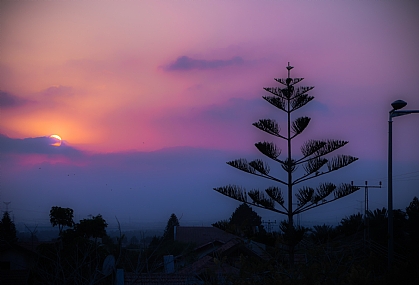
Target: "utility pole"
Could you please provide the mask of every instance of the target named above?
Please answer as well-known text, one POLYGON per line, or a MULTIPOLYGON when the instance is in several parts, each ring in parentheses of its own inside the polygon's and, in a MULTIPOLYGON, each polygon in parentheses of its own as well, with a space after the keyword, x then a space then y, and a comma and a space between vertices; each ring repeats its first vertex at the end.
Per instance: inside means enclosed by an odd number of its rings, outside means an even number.
POLYGON ((364 195, 364 204, 365 202, 364 211, 364 245, 366 242, 368 238, 369 240, 369 220, 368 216, 369 206, 369 198, 368 189, 371 188, 382 188, 382 183, 380 180, 379 185, 368 185, 368 181, 365 181, 365 185, 358 186, 354 186, 353 183, 353 181, 351 181, 351 184, 352 186, 361 188, 363 187, 365 191, 364 195))

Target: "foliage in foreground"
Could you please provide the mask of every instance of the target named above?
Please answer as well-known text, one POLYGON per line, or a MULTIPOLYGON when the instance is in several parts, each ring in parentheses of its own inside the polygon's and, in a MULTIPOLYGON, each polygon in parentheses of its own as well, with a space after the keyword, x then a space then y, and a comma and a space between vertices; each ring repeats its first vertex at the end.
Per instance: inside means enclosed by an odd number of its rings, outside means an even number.
POLYGON ((106 233, 107 222, 99 215, 90 218, 81 220, 78 224, 73 222, 73 210, 69 208, 52 207, 50 214, 50 221, 53 226, 59 225, 59 238, 52 242, 42 244, 37 248, 38 254, 38 259, 35 267, 33 279, 42 284, 108 284, 112 278, 108 273, 103 271, 103 263, 106 257, 111 254, 115 254, 116 248, 106 233), (63 231, 64 226, 71 227, 63 231))
MULTIPOLYGON (((394 227, 397 231, 395 235, 395 264, 392 272, 387 271, 386 238, 387 212, 385 208, 370 211, 366 217, 359 213, 343 218, 338 226, 318 225, 310 229, 304 228, 302 236, 297 238, 300 242, 294 250, 298 261, 291 266, 287 257, 287 242, 292 242, 293 238, 289 237, 287 229, 274 233, 266 233, 272 238, 267 250, 271 258, 265 261, 254 256, 242 254, 231 259, 221 256, 213 261, 219 265, 224 263, 239 269, 238 275, 227 275, 222 278, 219 274, 210 270, 199 277, 209 284, 331 284, 402 284, 407 285, 419 283, 419 262, 417 258, 419 247, 417 242, 419 223, 419 200, 415 197, 405 211, 395 210, 394 227)), ((37 249, 39 258, 33 272, 33 279, 44 284, 111 284, 114 276, 106 276, 103 271, 103 262, 108 255, 116 256, 116 266, 128 272, 144 273, 148 274, 162 272, 163 256, 169 254, 182 257, 183 265, 191 264, 198 259, 193 245, 182 244, 164 236, 153 238, 150 244, 130 249, 121 247, 122 235, 115 242, 106 235, 106 221, 100 215, 79 221, 73 228, 62 231, 58 239, 50 243, 41 244, 37 249), (82 225, 95 225, 87 227, 82 225)), ((255 221, 259 223, 258 214, 242 215, 239 224, 248 225, 255 221)), ((174 224, 179 221, 175 215, 167 223, 166 232, 170 232, 174 224)), ((289 225, 286 221, 280 227, 289 225)), ((247 237, 254 240, 258 237, 247 237)))
MULTIPOLYGON (((394 224, 397 234, 395 234, 395 264, 391 273, 387 268, 387 242, 385 238, 387 234, 387 212, 386 208, 370 211, 366 217, 359 213, 344 217, 336 227, 328 225, 319 225, 306 230, 301 242, 296 248, 296 255, 300 260, 291 267, 286 256, 286 231, 276 233, 276 245, 269 250, 272 258, 268 261, 242 256, 240 260, 240 275, 229 278, 230 284, 318 284, 413 284, 419 284, 419 263, 417 256, 419 249, 417 241, 417 230, 419 226, 419 200, 415 197, 405 211, 395 210, 394 224)), ((282 226, 288 225, 285 220, 282 226)))

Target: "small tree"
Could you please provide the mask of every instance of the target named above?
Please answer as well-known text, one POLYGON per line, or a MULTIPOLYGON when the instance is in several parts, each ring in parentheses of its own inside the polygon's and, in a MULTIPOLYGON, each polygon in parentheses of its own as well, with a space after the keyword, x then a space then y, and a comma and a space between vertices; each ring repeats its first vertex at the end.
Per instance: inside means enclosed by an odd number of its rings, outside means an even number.
POLYGON ((105 236, 106 236, 106 228, 108 224, 107 223, 100 214, 96 216, 92 216, 90 219, 86 219, 80 220, 79 224, 75 224, 75 230, 76 234, 85 238, 101 238, 105 236))
POLYGON ((2 219, 0 222, 0 243, 4 243, 9 244, 15 243, 17 240, 17 235, 16 228, 14 223, 10 218, 9 212, 5 211, 2 219))
POLYGON ((107 238, 106 231, 107 224, 100 214, 83 220, 75 224, 73 228, 67 229, 61 232, 61 239, 53 243, 48 243, 38 246, 39 258, 33 273, 39 284, 111 284, 112 276, 103 275, 102 267, 105 259, 109 254, 114 252, 115 246, 110 243, 98 243, 97 238, 107 238), (95 238, 94 242, 89 238, 95 238))
MULTIPOLYGON (((305 130, 311 119, 305 116, 296 119, 292 121, 291 114, 313 100, 315 98, 307 93, 315 87, 294 87, 304 78, 290 78, 290 71, 293 67, 287 64, 288 77, 284 79, 274 79, 286 88, 271 87, 263 89, 273 95, 262 97, 269 103, 287 115, 287 125, 286 134, 282 133, 278 123, 271 119, 262 119, 252 124, 257 128, 275 137, 285 141, 287 150, 285 158, 280 159, 281 148, 272 142, 259 142, 254 145, 264 155, 280 165, 286 173, 286 179, 283 179, 274 174, 270 174, 270 166, 259 158, 249 162, 245 158, 227 162, 231 166, 256 176, 262 177, 286 186, 286 196, 278 186, 272 186, 266 189, 264 193, 257 189, 247 191, 242 187, 235 185, 214 188, 214 190, 233 199, 288 216, 288 230, 294 229, 293 219, 295 215, 331 202, 351 194, 359 189, 348 183, 343 183, 338 186, 332 183, 321 183, 316 189, 308 186, 304 186, 295 191, 295 187, 301 183, 311 179, 319 177, 345 167, 358 159, 348 155, 339 155, 329 158, 325 158, 328 154, 346 145, 349 141, 335 140, 309 140, 301 145, 300 150, 302 155, 298 157, 292 152, 293 140, 305 130), (295 173, 300 165, 304 171, 298 177, 295 173), (293 193, 296 198, 296 206, 293 206, 293 193), (251 200, 246 197, 249 196, 251 200)), ((290 259, 293 260, 292 253, 293 248, 290 247, 290 259)))
POLYGON ((69 208, 64 208, 56 206, 53 206, 50 211, 50 222, 52 225, 54 227, 58 225, 60 237, 62 233, 62 231, 64 226, 71 227, 75 226, 74 225, 73 216, 73 209, 69 208))
POLYGON ((417 223, 419 222, 419 199, 416 197, 414 197, 412 201, 406 209, 406 213, 408 217, 408 219, 413 221, 417 223))
POLYGON ((414 197, 412 201, 406 209, 406 213, 408 217, 407 223, 407 227, 409 234, 412 238, 412 240, 418 240, 419 238, 419 201, 417 197, 414 197))
POLYGON ((239 233, 247 237, 251 237, 258 231, 263 231, 262 218, 249 206, 245 202, 238 207, 236 209, 232 214, 229 220, 222 220, 213 224, 213 226, 221 229, 235 234, 239 233))
POLYGON ((174 240, 174 226, 180 226, 179 221, 177 217, 174 213, 172 213, 168 221, 164 232, 163 237, 166 240, 174 240))

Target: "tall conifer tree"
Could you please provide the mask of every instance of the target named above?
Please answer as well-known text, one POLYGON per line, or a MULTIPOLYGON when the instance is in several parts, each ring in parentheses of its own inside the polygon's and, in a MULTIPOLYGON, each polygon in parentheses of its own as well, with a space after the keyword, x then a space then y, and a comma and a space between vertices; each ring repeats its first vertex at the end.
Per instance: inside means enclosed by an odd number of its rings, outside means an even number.
POLYGON ((290 78, 290 71, 294 68, 287 63, 288 77, 284 79, 274 79, 283 86, 263 88, 271 94, 262 98, 287 115, 287 129, 283 133, 274 119, 262 119, 252 124, 257 128, 285 142, 286 150, 285 157, 281 158, 281 148, 273 142, 258 142, 254 145, 262 154, 280 165, 286 173, 286 179, 280 179, 276 173, 271 173, 269 165, 261 159, 256 159, 249 162, 243 158, 227 162, 231 166, 248 173, 271 180, 285 187, 285 193, 276 185, 268 188, 263 191, 256 189, 248 191, 243 187, 235 185, 230 185, 214 188, 215 191, 234 199, 255 206, 286 215, 288 219, 288 229, 294 229, 293 216, 331 202, 351 194, 359 189, 348 183, 337 185, 327 182, 323 182, 316 188, 308 186, 299 186, 305 181, 319 177, 347 166, 358 159, 348 155, 338 155, 330 157, 330 153, 346 145, 349 141, 335 140, 308 140, 300 146, 301 155, 297 157, 293 151, 293 140, 307 128, 311 119, 307 116, 299 117, 293 120, 292 113, 312 101, 314 97, 307 94, 315 87, 295 87, 305 78, 290 78), (301 165, 302 171, 298 176, 296 171, 301 165), (296 205, 292 202, 295 193, 296 205))

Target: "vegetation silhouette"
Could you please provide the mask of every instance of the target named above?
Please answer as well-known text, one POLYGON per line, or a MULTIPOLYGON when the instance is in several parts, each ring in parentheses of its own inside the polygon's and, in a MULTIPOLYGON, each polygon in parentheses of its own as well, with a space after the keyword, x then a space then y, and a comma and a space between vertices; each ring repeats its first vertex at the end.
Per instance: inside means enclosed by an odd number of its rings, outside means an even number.
POLYGON ((111 284, 113 276, 109 276, 101 271, 103 263, 106 257, 111 254, 117 254, 117 247, 107 235, 106 230, 107 224, 100 214, 87 219, 82 220, 78 223, 73 223, 73 210, 69 208, 63 208, 55 206, 51 208, 50 215, 51 225, 59 225, 59 238, 53 242, 41 244, 37 249, 39 254, 39 258, 34 270, 34 279, 41 284, 111 284), (73 227, 63 231, 64 226, 73 227))
POLYGON ((10 215, 8 211, 5 211, 2 218, 0 222, 0 243, 3 244, 9 244, 7 245, 13 244, 18 241, 16 227, 13 221, 11 220, 10 215))
POLYGON ((174 240, 174 228, 175 226, 179 226, 179 221, 177 217, 174 213, 172 213, 168 221, 164 231, 163 238, 166 240, 174 240))
POLYGON ((59 234, 61 235, 64 227, 73 227, 74 223, 73 219, 74 217, 73 213, 73 209, 69 208, 64 208, 56 206, 53 206, 50 211, 50 222, 53 227, 58 226, 59 230, 59 234))
MULTIPOLYGON (((369 212, 368 217, 358 213, 342 218, 337 226, 325 225, 317 225, 310 229, 299 233, 302 234, 301 241, 296 247, 300 261, 288 268, 282 260, 281 245, 277 242, 274 246, 267 249, 272 257, 268 262, 246 258, 240 259, 240 276, 228 280, 233 284, 339 284, 417 284, 419 280, 419 262, 417 258, 418 246, 416 236, 419 225, 419 201, 415 196, 405 211, 396 210, 397 214, 396 222, 398 234, 394 236, 397 244, 395 258, 395 272, 387 272, 387 252, 386 243, 380 244, 384 236, 386 242, 387 208, 379 209, 369 212), (369 226, 371 233, 370 237, 365 238, 364 231, 366 217, 371 220, 369 226)), ((277 241, 286 238, 286 235, 275 234, 277 241)), ((223 220, 215 224, 225 226, 228 220, 223 220)), ((288 222, 282 222, 280 228, 288 226, 288 222)), ((290 238, 291 242, 299 238, 290 238)), ((290 231, 281 230, 286 234, 290 231)))
POLYGON ((237 207, 228 220, 222 220, 212 224, 212 226, 219 228, 223 230, 242 237, 253 238, 262 234, 266 232, 262 224, 262 218, 250 207, 246 203, 242 203, 241 205, 237 207))
MULTIPOLYGON (((415 196, 405 210, 396 210, 395 225, 398 233, 395 237, 395 271, 387 272, 387 254, 385 238, 387 219, 387 209, 383 208, 368 212, 367 216, 358 213, 342 218, 337 226, 325 225, 317 225, 310 229, 305 228, 300 231, 288 230, 289 223, 285 221, 280 224, 280 232, 266 233, 262 228, 260 216, 245 202, 235 209, 230 218, 213 224, 225 226, 225 230, 233 233, 232 240, 224 243, 216 239, 212 242, 199 246, 193 243, 184 243, 173 239, 173 226, 179 226, 179 220, 174 213, 169 217, 163 235, 146 238, 144 232, 129 245, 124 245, 128 240, 119 226, 119 236, 111 239, 107 233, 107 223, 100 214, 81 220, 72 227, 62 231, 57 238, 49 242, 40 243, 30 255, 35 258, 27 284, 114 284, 116 267, 122 269, 128 276, 131 272, 136 276, 164 276, 168 278, 187 275, 187 279, 206 284, 291 284, 295 285, 312 284, 370 284, 374 285, 391 284, 417 285, 419 281, 418 241, 419 215, 419 200, 415 196), (284 244, 296 242, 301 241, 295 245, 296 261, 292 267, 287 266, 284 244), (173 255, 175 262, 175 274, 164 274, 164 255, 173 255), (263 245, 264 258, 250 253, 248 246, 258 244, 259 250, 262 241, 263 245), (196 269, 198 265, 204 265, 204 261, 213 263, 199 274, 194 271, 185 271, 186 268, 196 269), (365 225, 369 225, 370 236, 364 235, 365 225), (104 260, 114 260, 105 270, 104 260), (229 249, 220 254, 217 250, 223 248, 229 249), (366 218, 370 219, 370 223, 363 223, 366 218), (223 273, 220 269, 230 269, 223 273)), ((0 243, 0 255, 4 252, 25 252, 17 241, 10 244, 0 243)), ((1 225, 14 224, 9 215, 4 213, 1 225)), ((0 265, 5 266, 1 260, 0 265)))

